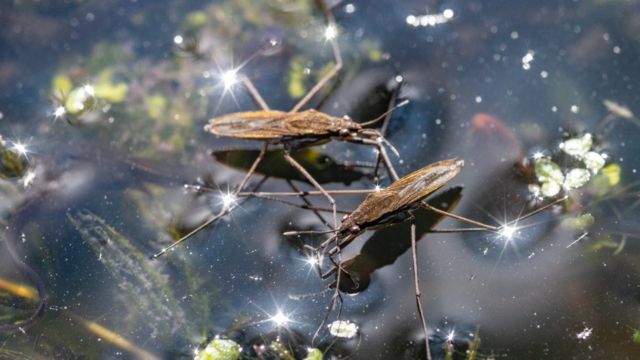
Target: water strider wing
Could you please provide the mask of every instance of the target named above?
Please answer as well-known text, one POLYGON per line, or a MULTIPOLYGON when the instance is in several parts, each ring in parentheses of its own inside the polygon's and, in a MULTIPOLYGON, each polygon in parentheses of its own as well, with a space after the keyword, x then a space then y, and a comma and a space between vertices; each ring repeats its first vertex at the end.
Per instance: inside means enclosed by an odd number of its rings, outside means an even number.
POLYGON ((264 140, 275 140, 288 137, 325 136, 337 131, 341 125, 341 119, 332 117, 323 113, 313 110, 309 110, 302 112, 292 113, 270 110, 268 111, 256 111, 233 113, 211 119, 205 130, 218 136, 264 140))
POLYGON ((404 207, 415 203, 423 199, 446 184, 459 173, 464 163, 460 160, 451 159, 441 161, 431 164, 408 175, 398 180, 385 189, 368 195, 367 197, 350 216, 355 224, 360 225, 373 222, 404 207))

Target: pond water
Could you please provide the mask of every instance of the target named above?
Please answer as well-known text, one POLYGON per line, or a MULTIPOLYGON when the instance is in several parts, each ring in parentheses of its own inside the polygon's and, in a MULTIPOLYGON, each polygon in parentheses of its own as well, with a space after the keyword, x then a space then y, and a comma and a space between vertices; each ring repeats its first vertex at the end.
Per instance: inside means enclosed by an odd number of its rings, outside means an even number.
MULTIPOLYGON (((314 212, 301 208, 305 200, 328 211, 331 207, 323 196, 230 197, 259 153, 263 142, 214 136, 202 129, 213 116, 260 109, 240 78, 248 78, 271 108, 288 111, 331 69, 333 35, 345 66, 305 105, 336 116, 348 115, 359 122, 370 121, 401 100, 410 100, 377 125, 399 153, 384 145, 400 178, 441 159, 464 159, 461 173, 429 200, 462 216, 498 226, 510 224, 499 232, 427 233, 431 230, 474 226, 420 209, 412 211, 417 228, 418 272, 433 359, 636 359, 640 353, 640 279, 638 210, 640 202, 638 93, 640 34, 640 3, 622 0, 506 1, 329 1, 329 19, 320 1, 51 1, 13 0, 0 3, 0 128, 1 142, 0 211, 3 230, 0 257, 0 359, 44 358, 190 358, 213 338, 228 339, 242 346, 241 358, 306 358, 317 347, 324 358, 385 359, 425 358, 424 335, 416 306, 409 221, 363 233, 338 256, 351 278, 342 278, 341 310, 330 311, 335 276, 322 280, 305 245, 318 246, 330 234, 285 236, 289 230, 327 230, 333 222, 331 211, 314 212), (229 205, 233 210, 165 255, 149 258, 229 205), (354 336, 336 337, 327 325, 338 319, 357 325, 354 336), (556 200, 557 204, 521 221, 509 222, 556 200), (334 16, 336 27, 326 26, 334 16)), ((376 150, 369 146, 333 141, 291 153, 326 190, 382 190, 393 182, 384 168, 375 176, 376 150)), ((246 190, 270 192, 314 191, 314 187, 286 161, 276 145, 250 179, 246 190)), ((335 196, 339 211, 352 211, 365 199, 363 194, 335 196)))

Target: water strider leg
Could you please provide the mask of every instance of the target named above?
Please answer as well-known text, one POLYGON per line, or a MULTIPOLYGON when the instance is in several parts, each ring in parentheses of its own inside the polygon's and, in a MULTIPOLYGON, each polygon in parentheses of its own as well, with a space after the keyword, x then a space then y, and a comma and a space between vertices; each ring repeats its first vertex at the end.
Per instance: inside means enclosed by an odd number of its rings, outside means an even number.
POLYGON ((238 187, 233 193, 234 196, 237 196, 238 193, 243 190, 250 177, 255 171, 260 162, 262 161, 268 149, 269 143, 265 141, 265 142, 258 156, 254 161, 254 162, 246 174, 242 181, 238 187))
MULTIPOLYGON (((330 208, 320 207, 315 206, 312 204, 300 204, 284 200, 274 196, 261 195, 259 192, 254 195, 248 197, 253 197, 277 202, 293 207, 299 208, 305 210, 309 210, 315 212, 326 212, 331 213, 334 211, 330 208)), ((319 232, 315 231, 306 231, 288 231, 282 234, 288 236, 293 236, 305 234, 305 233, 316 234, 319 232)), ((337 209, 337 213, 346 215, 352 212, 348 211, 337 209)), ((328 222, 324 221, 323 224, 330 228, 332 227, 328 222)), ((325 233, 324 231, 319 233, 325 233)))
POLYGON ((379 151, 376 157, 376 161, 374 171, 374 177, 373 179, 377 186, 379 183, 379 178, 380 166, 382 162, 382 156, 381 158, 379 151))
MULTIPOLYGON (((333 230, 333 228, 324 218, 318 211, 314 210, 315 207, 313 205, 307 198, 306 195, 301 195, 299 198, 306 204, 307 208, 311 209, 319 220, 325 225, 329 228, 333 230)), ((300 191, 291 180, 287 179, 286 181, 293 190, 297 192, 301 192, 300 191)))
POLYGON ((458 215, 436 208, 430 205, 425 203, 421 203, 420 206, 425 209, 434 212, 438 214, 456 219, 465 222, 475 225, 488 231, 492 231, 494 232, 499 230, 499 227, 494 226, 490 225, 474 220, 458 215))
MULTIPOLYGON (((290 111, 291 113, 297 112, 308 103, 308 101, 332 79, 341 69, 343 65, 343 61, 339 47, 334 37, 328 39, 331 45, 335 61, 334 65, 329 72, 318 81, 307 93, 290 111)), ((324 10, 327 18, 328 26, 336 28, 335 20, 330 10, 325 8, 324 10)))
MULTIPOLYGON (((297 197, 302 196, 324 196, 324 193, 319 191, 299 191, 295 192, 241 192, 236 195, 242 197, 265 196, 293 196, 297 197)), ((341 189, 336 190, 326 190, 325 192, 329 194, 340 195, 351 195, 356 196, 367 195, 377 190, 372 189, 352 190, 341 189)))
POLYGON ((386 169, 393 181, 399 180, 399 177, 395 169, 392 164, 386 151, 383 146, 376 141, 371 139, 367 139, 358 137, 352 137, 345 140, 354 143, 363 144, 373 146, 378 150, 378 155, 382 160, 384 164, 386 169))
POLYGON ((259 92, 248 77, 244 76, 242 76, 242 81, 245 86, 256 103, 260 106, 262 110, 266 111, 270 110, 270 108, 266 102, 262 97, 259 92))
POLYGON ((339 289, 340 279, 340 272, 343 270, 340 264, 340 261, 336 262, 331 256, 329 258, 335 268, 338 269, 338 273, 337 278, 335 284, 335 289, 334 294, 332 297, 331 303, 327 310, 326 314, 314 334, 312 338, 312 346, 315 342, 315 340, 319 334, 321 330, 327 322, 331 313, 335 308, 337 303, 340 303, 337 319, 340 319, 342 308, 344 301, 341 294, 339 289))
MULTIPOLYGON (((225 216, 230 213, 233 209, 240 204, 231 204, 233 205, 222 208, 218 213, 213 215, 209 218, 203 223, 196 228, 173 243, 154 254, 150 256, 151 259, 155 259, 163 255, 169 251, 195 235, 199 232, 207 227, 219 219, 225 216)), ((266 181, 267 177, 265 177, 254 187, 254 191, 260 188, 265 181, 266 181)))
MULTIPOLYGON (((383 122, 379 130, 380 136, 384 137, 390 121, 393 112, 397 107, 395 104, 398 98, 403 81, 399 82, 397 87, 393 90, 392 95, 388 104, 387 110, 384 115, 383 122)), ((374 173, 375 178, 374 179, 377 184, 378 180, 378 175, 380 164, 382 159, 379 151, 376 157, 376 163, 374 173)))
POLYGON ((443 230, 431 230, 431 232, 464 232, 481 231, 498 232, 506 226, 522 221, 566 200, 566 196, 555 200, 532 211, 514 220, 510 221, 503 225, 499 226, 493 226, 455 214, 436 208, 426 203, 421 203, 420 206, 427 210, 465 222, 478 226, 480 228, 466 228, 443 230))
POLYGON ((332 206, 333 212, 334 228, 338 228, 337 217, 337 212, 336 203, 332 196, 328 193, 326 191, 296 160, 292 158, 287 149, 285 149, 284 154, 285 159, 316 187, 327 199, 332 206))
POLYGON ((414 282, 416 302, 417 307, 420 318, 423 331, 425 338, 425 343, 426 359, 431 360, 431 354, 430 350, 427 324, 424 310, 421 303, 421 293, 419 285, 418 265, 417 256, 416 234, 416 230, 415 219, 412 219, 411 224, 411 243, 413 264, 414 282))
POLYGON ((223 208, 219 213, 212 216, 208 219, 202 224, 187 234, 170 245, 151 256, 151 259, 155 259, 163 255, 167 252, 193 236, 216 221, 229 213, 233 206, 223 208))

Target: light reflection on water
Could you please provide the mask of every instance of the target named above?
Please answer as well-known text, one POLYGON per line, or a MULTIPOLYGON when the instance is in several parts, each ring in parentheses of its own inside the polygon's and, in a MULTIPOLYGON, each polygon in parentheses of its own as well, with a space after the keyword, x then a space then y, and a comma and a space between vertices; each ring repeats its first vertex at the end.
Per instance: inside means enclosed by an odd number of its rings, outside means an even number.
MULTIPOLYGON (((593 132, 599 147, 623 168, 619 195, 598 196, 593 189, 585 189, 569 215, 539 214, 509 242, 484 234, 428 234, 418 242, 422 291, 436 353, 450 341, 463 350, 477 330, 482 341, 480 354, 524 358, 608 357, 634 358, 633 329, 638 328, 638 273, 635 216, 637 212, 637 126, 629 116, 598 126, 608 115, 605 99, 631 107, 636 101, 632 80, 638 76, 633 57, 637 44, 634 5, 619 1, 545 2, 526 4, 443 3, 426 11, 420 1, 399 4, 343 2, 333 9, 339 28, 332 32, 312 5, 232 5, 222 2, 183 5, 126 3, 114 8, 97 3, 78 5, 0 5, 9 32, 0 35, 0 113, 0 131, 15 151, 37 165, 31 188, 16 181, 1 183, 5 219, 20 203, 18 234, 25 234, 17 249, 46 285, 48 303, 44 317, 28 330, 7 335, 3 349, 47 356, 113 357, 123 352, 129 356, 188 357, 202 340, 221 334, 249 346, 282 335, 306 349, 333 295, 306 262, 304 243, 320 243, 325 237, 284 238, 282 232, 296 228, 321 228, 316 215, 276 202, 257 199, 245 201, 185 190, 184 183, 218 187, 223 195, 241 181, 243 172, 225 165, 219 154, 238 149, 258 149, 259 143, 215 138, 201 129, 214 114, 257 109, 232 72, 211 76, 249 57, 265 38, 282 38, 277 49, 253 60, 242 69, 274 109, 288 109, 296 102, 288 96, 299 86, 308 88, 332 56, 321 36, 337 36, 346 62, 339 83, 320 100, 321 110, 367 122, 385 110, 397 75, 404 77, 399 96, 412 102, 395 113, 385 134, 402 156, 393 160, 401 176, 436 160, 455 157, 466 160, 465 169, 450 185, 465 185, 454 212, 488 222, 516 218, 531 201, 524 175, 514 171, 513 163, 541 151, 550 154, 566 136, 593 132), (72 78, 76 87, 91 82, 95 92, 127 83, 127 99, 99 105, 85 123, 59 121, 70 117, 49 96, 52 80, 59 72, 72 78), (147 257, 206 217, 210 209, 228 205, 238 200, 237 210, 166 257, 152 262, 147 257), (596 222, 590 229, 578 231, 559 226, 564 217, 591 212, 596 222), (410 26, 408 17, 447 13, 456 14, 433 26, 410 26), (93 321, 129 340, 133 349, 91 329, 93 321), (187 58, 191 37, 200 37, 196 49, 210 56, 187 58), (175 52, 177 35, 184 48, 175 52)), ((415 308, 410 253, 405 250, 366 266, 366 288, 360 295, 346 296, 341 317, 359 324, 360 336, 332 346, 336 354, 353 353, 355 358, 420 357, 421 331, 415 308)), ((332 143, 317 148, 328 160, 314 163, 346 176, 342 162, 372 164, 371 149, 332 143)), ((349 259, 382 242, 405 242, 407 224, 366 235, 344 250, 342 259, 349 259)), ((348 168, 352 188, 371 188, 375 185, 366 168, 348 168)), ((26 283, 3 252, 0 277, 26 283)), ((3 300, 2 313, 13 319, 26 317, 35 304, 24 302, 19 314, 3 300)), ((264 190, 292 191, 284 180, 267 179, 264 190)), ((355 209, 361 197, 339 197, 340 208, 355 209)), ((326 187, 341 188, 348 182, 328 179, 326 187)), ((315 345, 328 346, 331 340, 325 333, 315 345)), ((444 220, 440 228, 460 226, 455 220, 444 220)))

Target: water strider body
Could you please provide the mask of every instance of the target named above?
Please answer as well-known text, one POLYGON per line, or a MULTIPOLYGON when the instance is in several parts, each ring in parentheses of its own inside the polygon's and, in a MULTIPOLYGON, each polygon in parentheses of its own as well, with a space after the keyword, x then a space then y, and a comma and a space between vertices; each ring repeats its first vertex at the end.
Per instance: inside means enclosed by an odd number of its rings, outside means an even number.
POLYGON ((333 137, 346 138, 362 131, 364 127, 347 117, 334 117, 319 111, 312 109, 293 113, 272 110, 241 112, 229 114, 211 119, 205 130, 216 135, 227 137, 270 141, 276 143, 287 143, 298 140, 310 145, 328 141, 333 137))
MULTIPOLYGON (((343 248, 366 230, 401 222, 411 218, 411 211, 421 206, 426 208, 479 226, 488 231, 498 231, 497 227, 489 225, 436 209, 422 203, 422 200, 445 185, 460 172, 464 164, 463 160, 450 159, 440 161, 427 166, 399 179, 386 188, 368 195, 362 203, 352 212, 344 217, 340 226, 332 237, 319 246, 319 249, 323 249, 332 242, 336 241, 338 247, 343 248)), ((331 255, 337 252, 337 247, 330 251, 331 255)))

